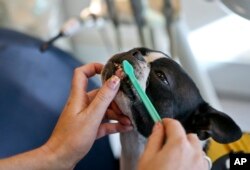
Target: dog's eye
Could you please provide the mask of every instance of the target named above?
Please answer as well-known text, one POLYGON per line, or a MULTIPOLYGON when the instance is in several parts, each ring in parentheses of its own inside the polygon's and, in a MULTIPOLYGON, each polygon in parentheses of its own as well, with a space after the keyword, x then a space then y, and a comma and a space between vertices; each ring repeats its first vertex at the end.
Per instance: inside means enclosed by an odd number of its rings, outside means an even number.
POLYGON ((162 71, 156 71, 156 74, 159 79, 166 84, 170 84, 169 83, 166 76, 165 75, 162 71))

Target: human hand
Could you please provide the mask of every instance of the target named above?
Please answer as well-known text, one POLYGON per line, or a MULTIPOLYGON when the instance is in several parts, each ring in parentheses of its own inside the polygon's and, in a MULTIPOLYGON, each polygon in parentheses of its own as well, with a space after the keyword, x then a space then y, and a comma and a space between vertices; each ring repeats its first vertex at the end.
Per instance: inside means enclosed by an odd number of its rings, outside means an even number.
POLYGON ((89 78, 101 72, 103 65, 95 63, 97 64, 90 64, 77 68, 75 71, 72 82, 72 89, 69 98, 52 134, 47 143, 42 148, 44 151, 50 153, 47 155, 53 155, 51 159, 56 159, 60 167, 73 168, 77 162, 87 154, 95 140, 105 135, 117 132, 125 132, 131 130, 132 126, 130 121, 127 117, 123 115, 115 104, 116 103, 111 103, 119 88, 120 80, 118 77, 114 76, 107 80, 101 88, 87 93, 86 91, 88 79, 89 78), (103 119, 110 120, 117 120, 119 123, 102 123, 103 119))
POLYGON ((138 170, 153 170, 151 169, 158 170, 208 170, 208 162, 204 158, 204 154, 200 142, 196 134, 188 134, 187 136, 181 124, 177 121, 173 119, 163 119, 163 123, 156 123, 154 127, 151 135, 148 140, 148 142, 138 164, 138 170))

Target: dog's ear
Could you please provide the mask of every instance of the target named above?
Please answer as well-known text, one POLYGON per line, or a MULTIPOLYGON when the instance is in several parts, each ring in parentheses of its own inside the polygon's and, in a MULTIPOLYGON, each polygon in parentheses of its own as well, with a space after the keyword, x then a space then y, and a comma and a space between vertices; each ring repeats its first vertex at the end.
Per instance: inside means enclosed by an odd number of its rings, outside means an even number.
POLYGON ((227 115, 217 110, 205 103, 205 104, 200 105, 194 113, 193 113, 188 122, 189 122, 187 126, 188 131, 191 132, 197 133, 198 137, 202 140, 206 139, 209 137, 211 137, 216 141, 220 143, 228 143, 233 142, 237 140, 242 136, 242 132, 238 125, 227 115))

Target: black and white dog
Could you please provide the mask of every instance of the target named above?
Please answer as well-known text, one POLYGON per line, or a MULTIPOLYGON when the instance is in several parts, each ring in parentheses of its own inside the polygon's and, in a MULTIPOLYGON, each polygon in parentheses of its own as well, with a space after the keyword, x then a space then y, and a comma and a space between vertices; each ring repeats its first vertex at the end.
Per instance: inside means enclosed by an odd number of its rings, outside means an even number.
POLYGON ((121 134, 122 155, 121 156, 121 170, 134 170, 139 157, 143 150, 146 139, 150 134, 154 123, 148 113, 137 93, 126 76, 119 73, 121 69, 121 64, 123 60, 127 60, 133 65, 135 72, 137 78, 158 112, 162 118, 167 117, 179 120, 185 129, 187 133, 196 133, 201 140, 204 140, 210 137, 220 143, 227 143, 235 141, 241 137, 242 133, 240 129, 234 121, 227 115, 215 109, 203 100, 195 84, 191 79, 179 65, 165 54, 161 52, 143 48, 136 48, 129 51, 115 55, 107 62, 102 73, 102 79, 106 80, 110 77, 115 74, 122 78, 120 89, 115 99, 115 101, 123 113, 127 115, 131 120, 134 127, 133 131, 127 133, 121 134))

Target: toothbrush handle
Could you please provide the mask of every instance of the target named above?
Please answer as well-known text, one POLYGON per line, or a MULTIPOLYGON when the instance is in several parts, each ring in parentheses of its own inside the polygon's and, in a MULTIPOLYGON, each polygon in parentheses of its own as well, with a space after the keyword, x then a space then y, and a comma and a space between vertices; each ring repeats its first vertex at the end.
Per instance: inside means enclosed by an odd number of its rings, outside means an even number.
POLYGON ((131 74, 129 77, 132 82, 133 82, 134 86, 138 93, 145 106, 149 113, 151 117, 155 123, 161 121, 161 118, 153 105, 148 97, 142 89, 140 85, 135 76, 131 76, 131 74))

